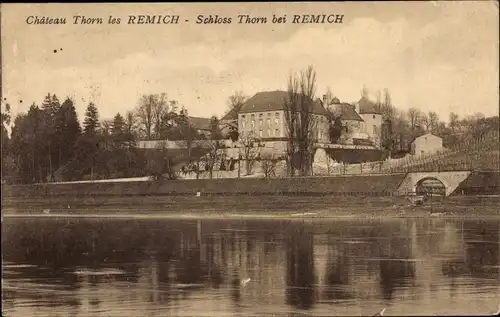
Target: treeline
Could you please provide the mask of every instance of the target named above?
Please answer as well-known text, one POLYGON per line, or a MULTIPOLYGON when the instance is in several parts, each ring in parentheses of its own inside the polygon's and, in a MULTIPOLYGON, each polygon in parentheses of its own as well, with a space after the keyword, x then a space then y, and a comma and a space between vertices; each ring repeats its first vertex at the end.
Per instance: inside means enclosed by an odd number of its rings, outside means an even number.
MULTIPOLYGON (((32 104, 27 112, 18 114, 13 121, 10 139, 5 127, 11 124, 10 106, 6 103, 2 112, 2 182, 19 183, 34 183, 56 181, 67 181, 141 176, 166 173, 172 166, 168 163, 171 159, 165 151, 161 151, 161 155, 138 149, 137 140, 144 139, 196 140, 205 138, 189 122, 185 108, 178 109, 176 101, 167 102, 165 94, 146 95, 141 98, 136 108, 123 116, 118 112, 112 120, 100 120, 98 110, 95 104, 91 102, 87 105, 83 122, 80 124, 73 100, 67 98, 61 103, 57 96, 49 93, 40 105, 32 104)), ((218 137, 220 133, 216 128, 217 122, 214 117, 214 137, 218 137)))

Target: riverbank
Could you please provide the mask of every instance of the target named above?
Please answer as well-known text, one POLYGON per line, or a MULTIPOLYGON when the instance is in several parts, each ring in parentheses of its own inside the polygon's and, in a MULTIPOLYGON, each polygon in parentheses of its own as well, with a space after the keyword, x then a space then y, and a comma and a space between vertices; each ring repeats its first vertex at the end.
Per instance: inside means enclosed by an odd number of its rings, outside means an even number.
MULTIPOLYGON (((319 218, 340 217, 415 217, 444 216, 461 217, 496 216, 500 215, 500 195, 451 195, 445 198, 429 200, 421 207, 400 194, 400 187, 407 174, 357 176, 289 178, 285 179, 235 179, 152 181, 144 181, 113 183, 53 184, 2 186, 2 215, 7 216, 32 215, 37 217, 48 215, 62 215, 84 217, 102 216, 107 217, 195 217, 235 218, 248 217, 259 218, 286 217, 319 218)), ((491 178, 477 177, 476 173, 466 179, 469 180, 480 179, 472 182, 462 182, 459 187, 461 193, 468 193, 472 189, 484 189, 493 184, 492 190, 482 192, 494 192, 497 188, 491 178)))
POLYGON ((59 197, 55 199, 38 198, 10 200, 2 205, 2 213, 4 217, 48 217, 55 216, 76 217, 175 218, 211 218, 215 219, 264 218, 268 219, 279 218, 345 218, 378 217, 406 218, 417 217, 457 217, 466 218, 489 217, 500 217, 500 196, 457 196, 426 203, 422 206, 416 206, 404 197, 340 197, 326 196, 318 197, 276 196, 208 196, 202 197, 188 196, 178 196, 112 197, 95 196, 91 197, 59 197))

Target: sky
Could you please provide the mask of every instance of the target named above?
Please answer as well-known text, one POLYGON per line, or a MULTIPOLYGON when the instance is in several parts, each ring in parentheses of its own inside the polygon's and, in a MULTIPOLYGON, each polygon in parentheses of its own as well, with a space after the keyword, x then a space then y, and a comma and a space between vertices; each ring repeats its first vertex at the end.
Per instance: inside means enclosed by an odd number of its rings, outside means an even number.
POLYGON ((499 9, 496 1, 424 2, 219 3, 89 4, 1 4, 2 94, 11 106, 13 114, 26 111, 33 102, 40 104, 47 93, 55 94, 61 99, 73 98, 80 120, 90 99, 96 103, 102 119, 110 119, 118 112, 123 114, 136 106, 141 95, 163 92, 186 108, 191 116, 222 116, 227 109, 227 98, 237 90, 250 96, 260 91, 286 89, 289 74, 313 65, 317 74, 316 96, 320 97, 328 88, 343 102, 356 102, 364 84, 374 99, 378 90, 388 88, 394 105, 403 110, 416 106, 425 112, 435 111, 445 122, 452 111, 464 116, 479 112, 489 116, 499 114, 499 9), (180 15, 180 24, 160 25, 127 25, 127 16, 136 14, 164 15, 171 14, 180 15), (292 14, 343 14, 343 24, 291 24, 292 14), (287 24, 236 24, 237 14, 269 17, 287 15, 287 24), (110 15, 123 19, 120 25, 72 25, 72 16, 77 14, 89 17, 102 17, 106 23, 110 15), (27 25, 27 16, 67 17, 68 25, 27 25), (226 25, 202 25, 194 23, 199 14, 232 17, 233 23, 226 25))

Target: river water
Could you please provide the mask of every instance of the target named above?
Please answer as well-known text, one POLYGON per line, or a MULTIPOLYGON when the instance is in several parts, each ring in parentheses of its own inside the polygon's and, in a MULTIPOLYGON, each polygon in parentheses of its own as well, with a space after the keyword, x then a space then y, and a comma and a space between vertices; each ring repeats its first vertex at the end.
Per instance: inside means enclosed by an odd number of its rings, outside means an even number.
POLYGON ((497 310, 500 299, 500 220, 456 220, 435 218, 376 220, 223 220, 120 219, 62 218, 49 217, 45 218, 5 218, 2 223, 3 283, 2 288, 3 316, 292 316, 335 316, 372 315, 385 308, 385 315, 454 315, 491 314, 497 310))

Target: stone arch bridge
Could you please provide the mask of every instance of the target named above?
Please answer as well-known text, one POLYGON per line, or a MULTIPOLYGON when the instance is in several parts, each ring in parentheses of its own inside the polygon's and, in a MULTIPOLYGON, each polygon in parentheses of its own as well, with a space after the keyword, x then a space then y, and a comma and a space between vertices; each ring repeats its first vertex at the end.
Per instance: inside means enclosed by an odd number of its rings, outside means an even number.
POLYGON ((450 195, 464 180, 468 178, 471 173, 470 171, 451 171, 449 172, 409 172, 403 180, 398 188, 399 194, 405 195, 413 193, 416 193, 418 185, 427 180, 436 180, 444 185, 445 192, 445 196, 450 195))

